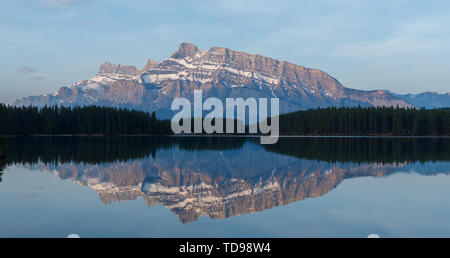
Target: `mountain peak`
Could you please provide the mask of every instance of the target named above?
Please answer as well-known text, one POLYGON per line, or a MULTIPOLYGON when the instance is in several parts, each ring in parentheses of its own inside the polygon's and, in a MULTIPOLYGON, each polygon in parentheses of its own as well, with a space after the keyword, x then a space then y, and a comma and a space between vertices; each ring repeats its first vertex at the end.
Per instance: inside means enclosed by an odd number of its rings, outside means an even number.
POLYGON ((110 62, 106 62, 100 66, 99 71, 98 73, 101 74, 114 74, 114 73, 131 75, 135 75, 139 74, 139 70, 134 66, 130 66, 118 64, 113 64, 110 62))
POLYGON ((160 63, 150 58, 149 58, 145 66, 144 65, 144 70, 148 70, 154 68, 160 64, 160 63))
POLYGON ((177 51, 174 52, 171 56, 171 58, 177 58, 175 59, 189 57, 193 57, 200 51, 201 51, 198 47, 191 43, 184 42, 182 43, 181 43, 177 51))

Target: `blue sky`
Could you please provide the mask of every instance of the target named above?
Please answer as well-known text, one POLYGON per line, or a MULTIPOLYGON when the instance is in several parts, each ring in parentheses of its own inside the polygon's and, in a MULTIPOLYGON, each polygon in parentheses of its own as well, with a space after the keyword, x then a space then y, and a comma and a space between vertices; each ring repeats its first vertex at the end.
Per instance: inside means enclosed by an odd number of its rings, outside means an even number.
POLYGON ((259 54, 326 71, 348 87, 360 89, 388 89, 400 93, 429 91, 450 92, 450 1, 422 1, 324 0, 312 1, 220 0, 216 1, 196 0, 189 1, 115 0, 3 0, 0 9, 0 102, 12 103, 18 97, 53 92, 76 81, 90 78, 97 72, 100 64, 106 61, 143 67, 148 57, 162 61, 176 50, 180 42, 191 42, 203 49, 218 46, 259 54))

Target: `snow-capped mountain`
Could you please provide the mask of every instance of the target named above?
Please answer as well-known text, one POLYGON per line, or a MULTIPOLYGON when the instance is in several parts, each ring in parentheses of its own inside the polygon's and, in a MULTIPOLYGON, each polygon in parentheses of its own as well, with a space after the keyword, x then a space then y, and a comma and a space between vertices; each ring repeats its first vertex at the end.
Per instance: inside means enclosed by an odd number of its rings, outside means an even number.
POLYGON ((388 93, 403 100, 408 103, 417 107, 423 107, 428 109, 446 107, 450 107, 450 92, 441 94, 436 92, 425 92, 417 94, 398 94, 388 91, 388 93))
POLYGON ((213 47, 205 51, 189 43, 182 43, 177 50, 167 59, 160 63, 150 59, 142 70, 133 66, 115 65, 108 62, 102 64, 97 75, 91 79, 78 82, 69 87, 62 87, 56 92, 39 96, 26 97, 16 101, 14 105, 63 105, 67 106, 84 105, 96 105, 122 107, 148 111, 156 111, 160 117, 171 117, 170 105, 173 99, 179 97, 186 97, 192 99, 193 91, 201 88, 204 98, 215 97, 222 99, 241 97, 245 99, 249 97, 280 97, 280 112, 284 113, 303 109, 333 106, 396 106, 405 107, 413 106, 400 98, 383 90, 365 91, 346 88, 335 79, 325 72, 258 55, 246 53, 220 47, 213 47))

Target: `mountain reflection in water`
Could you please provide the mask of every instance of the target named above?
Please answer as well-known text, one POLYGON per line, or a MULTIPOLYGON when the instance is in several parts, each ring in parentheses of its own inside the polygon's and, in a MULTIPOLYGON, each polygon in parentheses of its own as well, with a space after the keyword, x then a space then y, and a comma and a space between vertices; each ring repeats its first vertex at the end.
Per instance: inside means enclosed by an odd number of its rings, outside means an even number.
POLYGON ((34 170, 51 171, 63 179, 68 179, 98 191, 101 201, 107 204, 117 201, 134 200, 141 197, 151 206, 161 203, 176 214, 182 223, 192 222, 203 216, 214 218, 224 218, 241 214, 260 211, 312 197, 324 195, 346 179, 367 176, 383 177, 398 172, 413 171, 425 175, 450 174, 450 138, 281 138, 276 145, 259 145, 259 138, 229 137, 15 137, 4 139, 0 151, 5 157, 0 160, 0 170, 5 167, 19 164, 34 170))

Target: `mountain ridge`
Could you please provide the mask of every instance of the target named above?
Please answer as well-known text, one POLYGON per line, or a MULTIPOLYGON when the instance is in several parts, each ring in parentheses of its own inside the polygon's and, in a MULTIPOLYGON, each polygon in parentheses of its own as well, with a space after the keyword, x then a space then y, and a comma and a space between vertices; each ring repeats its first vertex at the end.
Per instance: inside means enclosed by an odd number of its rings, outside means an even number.
POLYGON ((179 97, 185 97, 192 99, 194 90, 202 90, 204 98, 215 97, 220 99, 242 97, 268 98, 275 97, 280 98, 280 113, 286 113, 304 109, 335 106, 339 107, 348 106, 390 106, 411 107, 415 105, 388 91, 380 90, 364 91, 344 87, 339 81, 327 73, 320 70, 302 66, 256 54, 251 54, 222 47, 212 47, 207 50, 202 50, 193 44, 184 42, 179 47, 170 57, 160 62, 149 59, 144 67, 140 69, 134 66, 118 65, 107 62, 101 65, 98 74, 90 79, 77 82, 68 87, 61 87, 57 92, 36 96, 25 97, 16 101, 14 105, 34 105, 38 106, 51 105, 77 106, 82 105, 110 106, 149 111, 155 111, 159 117, 169 118, 174 114, 169 108, 173 99, 179 97))
POLYGON ((431 108, 450 107, 450 92, 446 93, 441 93, 428 91, 420 93, 414 94, 409 93, 407 94, 399 94, 386 90, 390 94, 402 99, 406 102, 420 108, 424 107, 429 109, 431 108))

